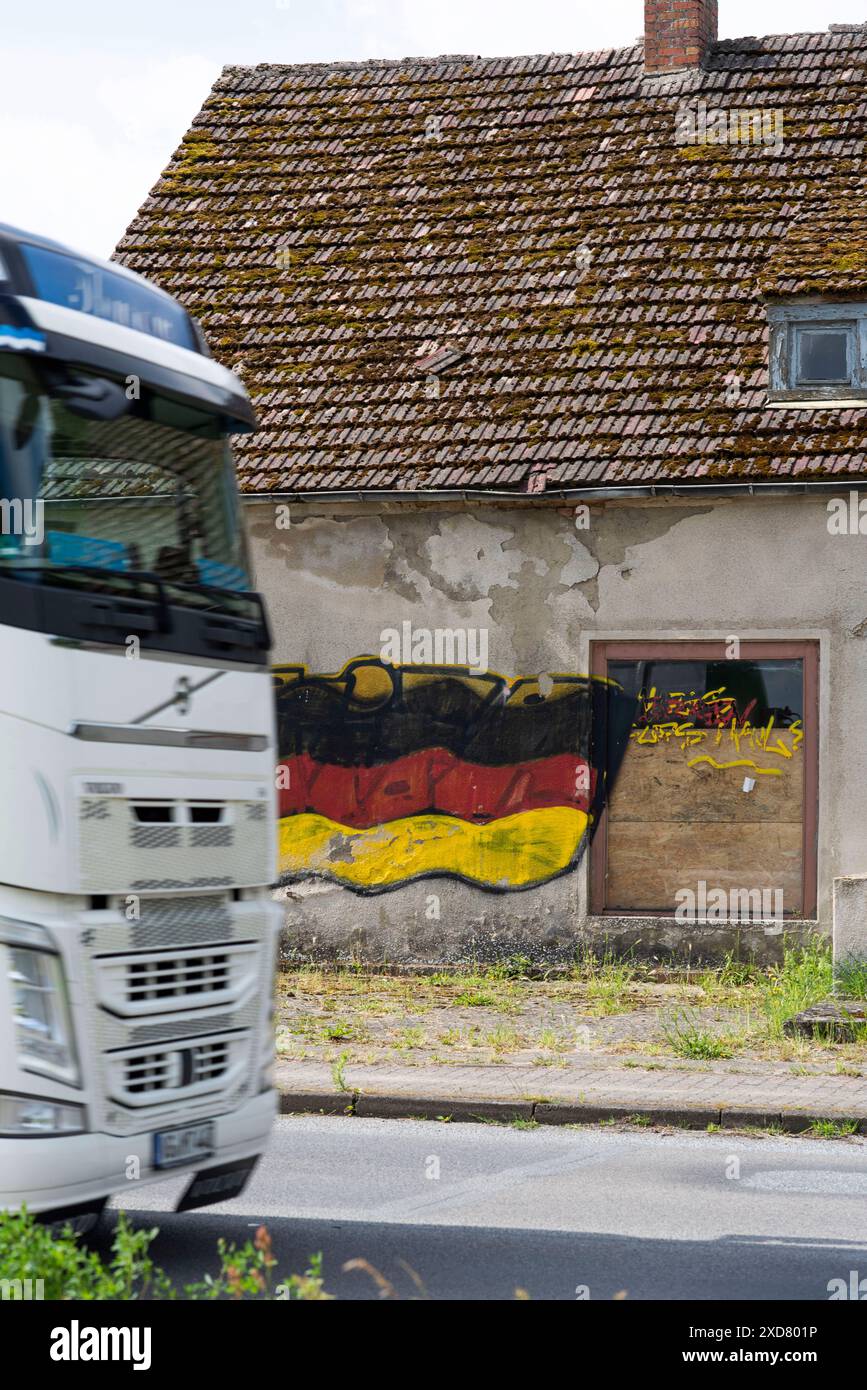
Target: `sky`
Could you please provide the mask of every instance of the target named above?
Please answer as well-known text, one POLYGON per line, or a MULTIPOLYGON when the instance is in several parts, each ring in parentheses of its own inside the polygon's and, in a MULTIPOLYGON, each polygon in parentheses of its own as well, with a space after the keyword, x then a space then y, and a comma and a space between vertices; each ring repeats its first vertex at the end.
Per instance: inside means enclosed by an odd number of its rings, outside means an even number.
MULTIPOLYGON (((50 236, 95 255, 108 256, 166 165, 225 64, 313 62, 446 54, 496 55, 578 51, 632 45, 643 29, 643 0, 433 0, 146 0, 140 5, 108 0, 42 0, 8 7, 3 22, 4 81, 0 86, 0 220, 50 236)), ((720 0, 720 38, 824 30, 832 23, 862 23, 867 17, 866 0, 720 0)))

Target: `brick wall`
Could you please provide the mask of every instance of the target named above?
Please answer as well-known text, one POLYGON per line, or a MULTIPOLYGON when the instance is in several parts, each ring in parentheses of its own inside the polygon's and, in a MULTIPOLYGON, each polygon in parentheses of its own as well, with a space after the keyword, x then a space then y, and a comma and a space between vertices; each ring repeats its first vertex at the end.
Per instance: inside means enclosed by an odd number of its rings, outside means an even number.
POLYGON ((650 73, 661 73, 700 66, 710 46, 718 39, 718 0, 645 0, 645 68, 650 73))

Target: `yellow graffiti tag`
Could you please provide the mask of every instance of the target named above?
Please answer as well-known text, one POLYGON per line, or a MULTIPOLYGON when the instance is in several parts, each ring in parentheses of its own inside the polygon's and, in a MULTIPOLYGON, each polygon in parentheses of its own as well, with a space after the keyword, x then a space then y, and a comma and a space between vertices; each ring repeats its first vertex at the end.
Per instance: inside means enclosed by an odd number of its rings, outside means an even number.
MULTIPOLYGON (((803 742, 805 735, 800 718, 782 732, 791 736, 791 748, 775 730, 775 721, 772 715, 766 726, 758 727, 747 721, 739 725, 734 723, 720 727, 699 727, 688 720, 667 720, 632 729, 629 737, 641 745, 675 742, 683 750, 709 744, 718 749, 727 743, 735 754, 741 754, 743 744, 752 751, 791 760, 803 742)), ((737 758, 722 762, 708 753, 689 759, 688 766, 693 767, 705 763, 717 770, 741 766, 750 767, 760 774, 781 775, 780 769, 761 767, 753 759, 737 758)), ((730 702, 717 698, 723 693, 721 689, 700 698, 705 701, 713 700, 722 708, 730 702)), ((644 701, 646 713, 652 709, 652 700, 644 701)), ((675 702, 674 693, 670 698, 670 704, 675 702)))
POLYGON ((688 766, 693 767, 701 763, 707 763, 712 767, 719 770, 741 766, 753 768, 760 775, 782 776, 782 770, 778 768, 766 768, 760 767, 751 759, 741 759, 725 762, 720 762, 708 755, 702 755, 688 761, 688 766))

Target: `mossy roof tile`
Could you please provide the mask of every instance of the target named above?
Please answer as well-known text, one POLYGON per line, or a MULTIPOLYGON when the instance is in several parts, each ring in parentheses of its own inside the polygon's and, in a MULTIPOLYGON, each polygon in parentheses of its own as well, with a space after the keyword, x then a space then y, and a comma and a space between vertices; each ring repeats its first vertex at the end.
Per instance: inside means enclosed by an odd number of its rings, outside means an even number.
POLYGON ((496 59, 467 56, 302 66, 227 67, 117 249, 119 259, 176 293, 202 321, 216 356, 242 372, 259 411, 260 429, 239 441, 241 484, 250 491, 441 487, 534 487, 698 478, 867 475, 865 415, 862 411, 766 410, 767 299, 800 295, 867 299, 867 27, 832 33, 723 41, 713 48, 705 71, 659 80, 644 77, 642 48, 496 59), (681 144, 677 138, 677 109, 702 100, 712 110, 781 113, 782 143, 681 144), (417 364, 447 343, 466 355, 432 378, 417 364))

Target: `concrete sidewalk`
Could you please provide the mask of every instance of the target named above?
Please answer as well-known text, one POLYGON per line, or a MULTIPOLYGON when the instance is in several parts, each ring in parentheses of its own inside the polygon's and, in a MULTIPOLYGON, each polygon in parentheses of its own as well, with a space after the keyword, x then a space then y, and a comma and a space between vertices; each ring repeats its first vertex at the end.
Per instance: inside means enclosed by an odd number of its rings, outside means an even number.
POLYGON ((809 1075, 795 1073, 788 1062, 661 1062, 655 1058, 630 1057, 630 1066, 612 1063, 611 1057, 587 1055, 554 1069, 512 1065, 442 1065, 346 1064, 343 1079, 346 1090, 337 1088, 330 1066, 320 1062, 278 1061, 275 1072, 283 1113, 312 1112, 366 1116, 537 1121, 541 1123, 588 1123, 644 1117, 653 1123, 703 1128, 711 1124, 734 1128, 776 1126, 797 1133, 819 1120, 858 1121, 858 1133, 867 1135, 867 1078, 814 1069, 809 1075))

